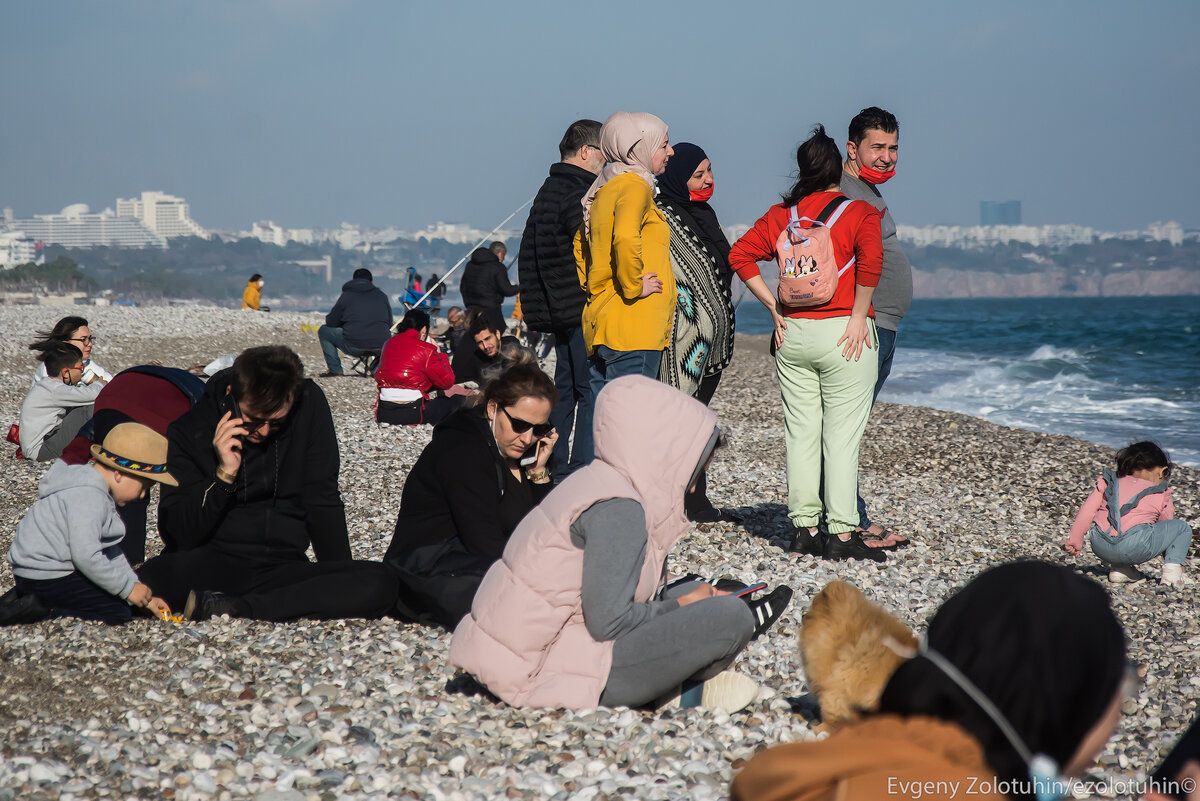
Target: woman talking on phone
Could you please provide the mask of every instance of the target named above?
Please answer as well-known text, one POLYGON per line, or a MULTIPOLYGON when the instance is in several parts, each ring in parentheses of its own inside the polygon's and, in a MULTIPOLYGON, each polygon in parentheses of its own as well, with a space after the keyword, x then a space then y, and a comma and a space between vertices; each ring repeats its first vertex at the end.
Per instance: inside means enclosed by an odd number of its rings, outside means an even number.
POLYGON ((482 577, 501 554, 511 534, 523 517, 553 489, 548 462, 558 435, 548 421, 557 393, 555 385, 527 352, 518 353, 503 374, 485 386, 476 405, 458 410, 435 428, 431 440, 408 475, 403 491, 395 532, 383 561, 399 575, 401 591, 396 611, 400 618, 452 629, 468 611, 482 577))

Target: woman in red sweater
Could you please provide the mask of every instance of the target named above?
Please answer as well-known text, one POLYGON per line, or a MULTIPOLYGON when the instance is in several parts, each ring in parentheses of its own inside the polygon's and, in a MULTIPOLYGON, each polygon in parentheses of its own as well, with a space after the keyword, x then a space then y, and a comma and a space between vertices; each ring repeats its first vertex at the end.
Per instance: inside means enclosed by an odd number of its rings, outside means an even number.
POLYGON ((397 425, 436 424, 461 407, 464 396, 433 393, 433 389, 446 390, 455 385, 454 375, 447 357, 428 341, 430 318, 424 311, 413 309, 407 312, 397 328, 397 333, 385 343, 375 375, 379 392, 376 413, 376 422, 397 425))
POLYGON ((839 190, 843 159, 835 142, 819 124, 797 151, 798 179, 781 204, 773 205, 733 247, 728 259, 732 268, 770 312, 774 321, 774 350, 785 415, 789 517, 797 530, 792 551, 835 559, 854 558, 884 561, 884 552, 867 546, 855 531, 858 521, 856 498, 859 444, 869 415, 877 369, 877 349, 871 298, 882 271, 881 214, 865 201, 846 199, 839 190), (803 307, 783 306, 761 276, 757 262, 776 259, 778 238, 788 225, 793 206, 799 218, 827 220, 838 267, 853 265, 841 272, 833 297, 825 304, 803 307), (828 537, 817 530, 823 515, 828 525, 828 537), (824 502, 820 490, 823 470, 824 502))

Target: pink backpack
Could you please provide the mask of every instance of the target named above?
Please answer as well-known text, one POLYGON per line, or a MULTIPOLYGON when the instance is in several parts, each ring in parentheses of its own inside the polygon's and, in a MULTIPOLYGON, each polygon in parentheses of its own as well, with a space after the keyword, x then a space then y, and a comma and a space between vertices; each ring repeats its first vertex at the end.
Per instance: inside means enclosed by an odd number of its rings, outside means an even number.
POLYGON ((840 194, 824 208, 815 220, 807 217, 798 217, 797 207, 791 207, 789 224, 779 235, 776 245, 777 260, 780 272, 777 294, 779 300, 784 306, 799 307, 819 306, 830 301, 834 294, 840 278, 855 262, 855 257, 839 268, 837 264, 830 230, 852 201, 840 194))

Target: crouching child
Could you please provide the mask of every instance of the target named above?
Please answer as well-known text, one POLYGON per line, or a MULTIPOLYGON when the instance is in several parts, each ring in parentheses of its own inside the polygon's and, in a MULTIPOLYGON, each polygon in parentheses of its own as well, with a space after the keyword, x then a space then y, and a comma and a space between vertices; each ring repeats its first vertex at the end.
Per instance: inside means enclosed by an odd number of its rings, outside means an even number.
POLYGON ((123 423, 113 428, 101 444, 90 448, 95 461, 85 465, 70 465, 58 459, 39 482, 39 498, 20 523, 8 556, 14 572, 17 594, 34 596, 54 617, 67 616, 113 624, 127 623, 132 617, 131 606, 145 608, 159 617, 170 609, 139 580, 119 547, 126 530, 115 508, 144 497, 154 482, 176 486, 176 481, 166 470, 167 439, 148 427, 137 423, 123 423))

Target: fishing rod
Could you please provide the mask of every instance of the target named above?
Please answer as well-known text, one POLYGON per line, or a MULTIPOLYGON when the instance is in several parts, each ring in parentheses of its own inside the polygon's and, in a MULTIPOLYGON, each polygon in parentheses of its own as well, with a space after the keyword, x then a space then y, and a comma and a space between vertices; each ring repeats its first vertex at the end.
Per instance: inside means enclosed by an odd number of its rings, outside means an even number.
MULTIPOLYGON (((519 212, 534 201, 536 195, 516 208, 513 212, 487 234, 470 250, 444 275, 426 291, 424 295, 412 304, 403 303, 408 309, 417 308, 430 296, 439 285, 443 284, 450 275, 467 261, 471 253, 476 249, 482 247, 519 212)), ((510 263, 506 270, 512 268, 510 263)))

